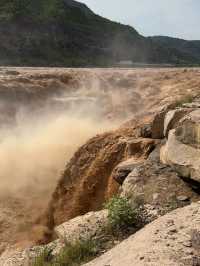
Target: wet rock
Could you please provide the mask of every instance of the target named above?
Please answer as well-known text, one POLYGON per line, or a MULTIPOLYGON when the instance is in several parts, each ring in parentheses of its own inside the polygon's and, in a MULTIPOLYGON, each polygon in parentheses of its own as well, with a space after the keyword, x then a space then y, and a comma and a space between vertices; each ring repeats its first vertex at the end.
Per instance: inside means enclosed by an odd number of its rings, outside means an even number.
POLYGON ((115 181, 121 185, 122 185, 127 176, 130 174, 139 163, 139 161, 134 158, 131 158, 119 164, 115 169, 113 175, 112 175, 115 181))
POLYGON ((151 139, 143 138, 136 138, 128 140, 127 141, 127 155, 130 156, 139 157, 143 156, 143 158, 144 158, 150 154, 155 147, 156 145, 156 141, 151 139))
POLYGON ((152 136, 152 129, 151 124, 145 124, 145 125, 141 127, 140 132, 140 136, 143 138, 151 138, 152 136))
POLYGON ((126 144, 127 148, 126 152, 128 157, 132 157, 124 161, 118 165, 117 165, 112 174, 112 178, 119 184, 122 185, 124 181, 130 172, 134 170, 134 168, 148 157, 148 156, 156 146, 156 141, 151 139, 137 138, 139 139, 133 138, 134 139, 129 138, 131 139, 125 139, 124 141, 126 144))

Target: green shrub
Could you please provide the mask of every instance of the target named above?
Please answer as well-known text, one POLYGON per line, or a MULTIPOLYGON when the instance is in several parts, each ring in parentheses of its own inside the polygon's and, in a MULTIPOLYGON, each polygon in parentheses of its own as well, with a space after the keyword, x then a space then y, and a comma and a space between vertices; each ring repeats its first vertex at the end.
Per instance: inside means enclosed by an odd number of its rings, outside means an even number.
POLYGON ((140 215, 140 209, 138 206, 132 207, 128 199, 118 196, 114 196, 116 197, 111 198, 105 206, 106 209, 108 209, 108 216, 109 224, 113 230, 118 229, 126 229, 127 227, 136 226, 137 228, 138 224, 140 215))
POLYGON ((193 102, 194 98, 195 97, 189 94, 187 95, 186 95, 181 98, 175 102, 176 106, 178 107, 182 107, 182 105, 186 103, 190 103, 193 102))
POLYGON ((40 266, 53 265, 51 264, 50 263, 51 250, 50 250, 46 248, 45 248, 39 255, 39 256, 35 258, 33 264, 31 265, 36 266, 40 266))
POLYGON ((96 257, 99 251, 99 246, 96 240, 85 240, 83 241, 77 241, 76 243, 72 244, 67 243, 65 247, 63 248, 59 254, 59 255, 53 257, 50 250, 45 249, 35 260, 32 265, 33 266, 77 266, 87 262, 92 259, 96 257))
POLYGON ((32 266, 78 266, 88 262, 112 247, 115 245, 116 241, 121 241, 137 230, 141 225, 142 213, 141 202, 131 204, 128 199, 119 196, 115 196, 108 201, 105 206, 108 210, 108 225, 106 224, 102 227, 102 231, 92 240, 86 240, 78 241, 74 244, 66 243, 65 247, 61 251, 57 256, 53 256, 51 250, 45 249, 41 253, 35 260, 32 266))

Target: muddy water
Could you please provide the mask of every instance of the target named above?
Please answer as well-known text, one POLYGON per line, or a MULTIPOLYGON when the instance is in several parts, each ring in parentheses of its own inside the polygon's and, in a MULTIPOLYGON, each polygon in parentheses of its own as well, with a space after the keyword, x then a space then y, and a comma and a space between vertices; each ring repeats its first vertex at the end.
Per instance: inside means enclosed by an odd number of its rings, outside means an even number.
POLYGON ((45 69, 41 68, 37 69, 25 68, 10 69, 0 68, 0 75, 0 244, 0 250, 6 247, 8 243, 26 246, 32 244, 39 237, 40 231, 35 232, 34 225, 38 217, 45 210, 65 165, 79 146, 96 134, 115 128, 131 117, 156 111, 161 105, 188 94, 197 94, 200 83, 200 72, 197 68, 186 71, 174 69, 139 69, 122 69, 109 69, 105 70, 99 69, 45 69))

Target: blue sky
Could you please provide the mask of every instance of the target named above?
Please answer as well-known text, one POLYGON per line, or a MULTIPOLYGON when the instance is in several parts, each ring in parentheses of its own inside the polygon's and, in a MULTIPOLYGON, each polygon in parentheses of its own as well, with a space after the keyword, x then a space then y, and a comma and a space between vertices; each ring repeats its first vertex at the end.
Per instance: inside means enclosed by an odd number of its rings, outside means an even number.
POLYGON ((134 27, 142 34, 146 36, 159 35, 164 35, 182 38, 187 39, 200 39, 200 0, 78 0, 85 3, 95 12, 103 16, 122 23, 130 25, 134 27))

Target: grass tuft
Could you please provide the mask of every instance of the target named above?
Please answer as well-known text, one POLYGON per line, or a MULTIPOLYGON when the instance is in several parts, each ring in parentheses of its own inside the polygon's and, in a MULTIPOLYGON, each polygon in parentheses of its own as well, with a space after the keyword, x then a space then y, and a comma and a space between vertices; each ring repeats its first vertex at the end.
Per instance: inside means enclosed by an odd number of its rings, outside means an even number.
POLYGON ((96 257, 99 251, 99 247, 97 241, 93 240, 86 240, 82 241, 77 241, 77 242, 73 244, 67 243, 65 246, 58 255, 54 256, 51 255, 51 250, 46 249, 36 258, 35 259, 32 265, 33 266, 77 266, 87 262, 96 257))
POLYGON ((182 104, 189 103, 190 103, 194 101, 194 96, 189 94, 187 95, 186 95, 181 98, 175 102, 176 107, 181 107, 184 105, 182 104))
POLYGON ((129 199, 123 197, 117 196, 115 196, 112 198, 106 203, 105 208, 108 209, 108 218, 109 224, 112 230, 121 230, 125 229, 129 227, 138 227, 141 221, 141 209, 138 205, 132 206, 129 200, 129 199))

